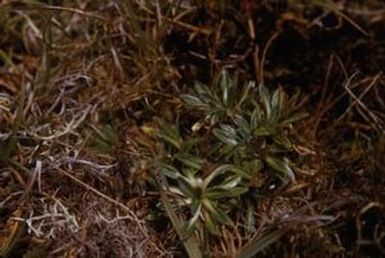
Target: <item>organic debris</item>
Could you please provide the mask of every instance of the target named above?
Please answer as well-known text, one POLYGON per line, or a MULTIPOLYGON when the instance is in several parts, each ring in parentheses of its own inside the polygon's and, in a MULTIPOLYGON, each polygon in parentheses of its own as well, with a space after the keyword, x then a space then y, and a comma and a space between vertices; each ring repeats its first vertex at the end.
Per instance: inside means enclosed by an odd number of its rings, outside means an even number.
POLYGON ((0 257, 318 257, 385 257, 385 77, 382 70, 385 65, 385 4, 381 1, 320 1, 316 0, 218 1, 137 1, 82 1, 0 1, 0 222, 0 257))

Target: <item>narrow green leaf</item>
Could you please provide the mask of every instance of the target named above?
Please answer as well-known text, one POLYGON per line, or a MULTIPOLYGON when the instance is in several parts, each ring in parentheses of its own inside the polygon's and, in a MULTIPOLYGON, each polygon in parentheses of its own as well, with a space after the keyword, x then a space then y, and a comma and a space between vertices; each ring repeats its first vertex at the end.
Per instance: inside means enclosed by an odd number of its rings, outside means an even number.
POLYGON ((175 156, 176 158, 177 159, 186 165, 192 168, 199 170, 201 169, 204 162, 204 160, 196 156, 186 153, 181 153, 183 154, 178 154, 175 156))
POLYGON ((205 103, 210 106, 213 106, 213 102, 214 102, 216 98, 211 91, 208 86, 199 82, 195 82, 194 89, 195 87, 195 94, 193 94, 201 100, 201 102, 205 103))
POLYGON ((213 130, 214 137, 215 136, 221 141, 226 144, 233 145, 237 145, 238 143, 237 134, 234 128, 228 125, 222 125, 221 124, 220 129, 216 128, 213 130))
POLYGON ((203 198, 206 198, 212 200, 217 200, 223 198, 224 198, 224 194, 226 193, 226 190, 215 188, 217 187, 212 187, 214 188, 211 188, 207 191, 204 193, 203 198))
POLYGON ((233 175, 235 176, 230 176, 223 181, 223 182, 216 186, 217 188, 225 190, 229 190, 237 186, 241 181, 241 177, 237 175, 233 175))
POLYGON ((281 146, 289 150, 292 148, 292 143, 290 141, 288 137, 282 134, 277 134, 272 136, 273 141, 280 146, 281 146))
POLYGON ((185 223, 186 223, 183 218, 176 213, 173 209, 170 201, 164 191, 162 187, 160 185, 159 189, 161 198, 161 200, 165 208, 166 212, 172 223, 174 228, 183 242, 183 244, 189 257, 194 258, 202 258, 203 256, 200 246, 200 242, 196 236, 195 235, 191 235, 190 237, 186 239, 183 234, 182 232, 182 228, 185 223))
POLYGON ((213 210, 210 210, 210 214, 214 220, 222 224, 224 224, 229 225, 231 222, 231 220, 229 216, 222 210, 216 207, 215 206, 213 210))
POLYGON ((297 112, 299 113, 295 113, 284 119, 279 123, 282 125, 287 125, 302 119, 308 116, 308 114, 304 112, 297 112))
POLYGON ((203 207, 207 210, 208 210, 210 216, 213 220, 222 224, 229 224, 231 220, 230 219, 227 214, 220 209, 215 207, 213 203, 213 202, 208 199, 203 199, 202 201, 203 207))
POLYGON ((239 115, 236 115, 234 118, 234 122, 237 126, 241 135, 245 138, 249 136, 250 136, 251 132, 250 125, 246 119, 239 115))
POLYGON ((236 131, 232 126, 225 124, 221 124, 220 126, 221 130, 223 130, 225 134, 231 137, 236 137, 236 131))
POLYGON ((214 118, 215 122, 215 123, 219 121, 220 119, 221 118, 226 115, 226 110, 222 105, 218 104, 215 105, 217 106, 211 107, 211 108, 209 112, 214 118))
POLYGON ((273 157, 268 156, 268 157, 265 158, 267 165, 279 172, 280 172, 282 178, 289 178, 293 180, 294 178, 294 174, 290 167, 285 162, 280 159, 273 157))
POLYGON ((271 114, 267 121, 269 122, 267 123, 274 124, 272 125, 277 126, 281 116, 281 110, 278 108, 272 108, 271 110, 271 114))
POLYGON ((208 229, 211 234, 217 234, 216 224, 215 223, 208 212, 207 211, 203 211, 202 213, 203 215, 203 219, 205 227, 208 229))
POLYGON ((261 102, 263 105, 265 113, 267 119, 269 119, 271 115, 271 108, 270 95, 267 89, 264 85, 260 85, 259 90, 259 98, 261 102))
POLYGON ((162 165, 161 163, 161 172, 168 177, 173 179, 177 179, 181 174, 174 166, 167 164, 163 163, 162 165))
POLYGON ((236 186, 238 187, 233 187, 230 189, 226 190, 222 188, 216 187, 210 188, 210 190, 205 193, 203 197, 207 197, 209 199, 220 200, 218 199, 229 198, 239 197, 243 194, 246 193, 249 189, 246 187, 236 186))
POLYGON ((179 131, 176 125, 174 125, 168 124, 163 121, 161 121, 159 122, 160 126, 160 130, 157 133, 158 137, 164 140, 172 145, 178 149, 180 149, 180 144, 181 146, 182 139, 179 133, 179 131))
POLYGON ((271 98, 271 105, 272 109, 276 109, 279 110, 281 109, 281 105, 280 107, 283 92, 282 92, 281 88, 279 88, 275 90, 271 98))
POLYGON ((255 84, 255 82, 251 82, 253 81, 249 82, 248 81, 246 88, 245 86, 245 90, 243 91, 241 99, 238 101, 237 105, 237 109, 240 109, 242 105, 246 100, 247 99, 248 99, 250 95, 249 92, 251 88, 254 88, 255 84))
POLYGON ((184 176, 179 176, 177 179, 179 189, 186 197, 195 198, 199 198, 199 196, 196 196, 196 194, 197 182, 195 178, 188 178, 184 176))
POLYGON ((187 94, 183 94, 180 96, 185 103, 190 106, 193 107, 201 109, 208 109, 209 107, 209 105, 203 102, 198 97, 191 95, 187 94))
POLYGON ((259 127, 259 126, 262 121, 262 115, 261 110, 258 104, 255 107, 251 116, 250 123, 251 128, 255 129, 255 128, 259 127))
POLYGON ((247 204, 246 219, 246 231, 250 234, 252 234, 255 230, 256 218, 255 214, 255 210, 253 206, 249 203, 247 204))
POLYGON ((231 84, 230 86, 230 82, 228 74, 226 70, 225 69, 221 72, 220 81, 220 85, 222 92, 222 101, 225 107, 226 106, 227 108, 228 104, 229 91, 231 84))
POLYGON ((251 240, 249 243, 244 246, 239 250, 237 252, 235 256, 237 258, 248 258, 253 257, 258 253, 262 251, 270 245, 277 241, 284 235, 285 235, 286 231, 282 229, 276 229, 272 231, 259 238, 251 240))
POLYGON ((169 143, 178 149, 180 148, 180 143, 177 139, 173 138, 168 135, 162 134, 157 135, 162 139, 169 143))
POLYGON ((249 188, 248 187, 238 186, 236 187, 235 187, 228 191, 224 196, 228 198, 240 197, 240 196, 249 191, 249 188))
POLYGON ((263 162, 259 159, 256 159, 252 160, 252 161, 248 163, 248 168, 252 170, 255 173, 260 171, 263 167, 263 162))
POLYGON ((256 129, 253 131, 254 136, 268 136, 274 134, 274 129, 265 127, 261 127, 256 129))
POLYGON ((195 228, 195 226, 198 220, 200 215, 201 215, 201 209, 202 205, 199 204, 199 205, 195 211, 194 215, 184 224, 181 230, 183 237, 187 239, 193 232, 195 228))
POLYGON ((219 153, 218 151, 219 156, 224 157, 225 157, 225 161, 226 160, 233 156, 234 152, 236 149, 237 145, 233 145, 233 144, 231 145, 225 145, 219 149, 219 153))
POLYGON ((234 169, 234 167, 233 165, 225 164, 218 167, 214 170, 204 179, 203 183, 203 187, 204 189, 207 188, 211 181, 217 176, 225 173, 230 171, 234 169))

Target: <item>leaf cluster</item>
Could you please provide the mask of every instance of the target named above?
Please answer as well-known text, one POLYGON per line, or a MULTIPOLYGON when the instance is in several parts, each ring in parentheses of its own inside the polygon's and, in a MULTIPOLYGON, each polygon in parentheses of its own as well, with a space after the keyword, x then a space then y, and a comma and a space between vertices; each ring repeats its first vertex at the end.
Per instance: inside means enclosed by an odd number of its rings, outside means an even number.
MULTIPOLYGON (((161 143, 161 160, 160 171, 167 181, 167 186, 175 205, 188 211, 190 218, 185 222, 182 230, 184 237, 189 237, 194 230, 201 232, 207 229, 213 234, 217 233, 219 225, 232 225, 231 214, 235 213, 241 202, 254 204, 256 200, 248 200, 250 192, 254 192, 264 185, 263 177, 277 178, 284 184, 296 179, 288 156, 292 151, 292 140, 290 136, 290 128, 292 123, 305 117, 305 113, 296 112, 295 104, 299 95, 289 98, 280 87, 271 93, 264 85, 256 87, 254 82, 250 82, 241 87, 237 83, 237 79, 229 76, 226 70, 220 74, 217 84, 210 87, 201 83, 196 83, 192 91, 181 96, 187 110, 193 110, 201 114, 200 119, 194 122, 192 128, 179 128, 178 123, 172 124, 160 120, 156 136, 161 143), (188 131, 183 137, 180 131, 188 131)), ((253 217, 253 207, 247 207, 249 218, 244 220, 246 224, 252 225, 253 217)))

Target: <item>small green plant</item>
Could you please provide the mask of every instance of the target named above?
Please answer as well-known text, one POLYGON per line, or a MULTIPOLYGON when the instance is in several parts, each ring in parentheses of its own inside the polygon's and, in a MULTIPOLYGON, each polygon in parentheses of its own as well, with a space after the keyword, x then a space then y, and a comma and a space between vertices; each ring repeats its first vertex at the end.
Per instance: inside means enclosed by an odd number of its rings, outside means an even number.
POLYGON ((192 216, 184 226, 182 232, 186 237, 190 235, 196 224, 201 219, 204 223, 204 225, 212 234, 217 232, 216 226, 218 223, 223 224, 229 224, 232 222, 226 212, 229 208, 222 201, 226 199, 235 198, 248 191, 247 187, 241 186, 241 176, 234 173, 235 169, 234 166, 226 164, 218 167, 211 171, 204 179, 196 175, 198 171, 193 169, 184 171, 181 173, 175 169, 173 177, 177 180, 177 185, 169 189, 178 198, 182 200, 182 205, 187 205, 192 215, 192 216))
POLYGON ((220 225, 232 225, 232 216, 239 211, 239 205, 243 202, 246 206, 241 213, 244 218, 242 223, 249 226, 248 230, 252 231, 252 223, 255 219, 253 213, 256 201, 252 193, 265 185, 261 178, 279 178, 284 184, 296 179, 288 156, 292 151, 292 142, 290 138, 290 129, 292 123, 307 115, 295 111, 296 96, 290 100, 280 87, 272 93, 263 85, 257 87, 251 82, 240 88, 237 84, 237 79, 231 79, 225 70, 220 74, 217 85, 209 87, 200 83, 196 83, 193 91, 181 96, 185 104, 185 112, 194 112, 200 114, 201 118, 194 121, 192 128, 180 128, 179 123, 172 124, 159 120, 155 136, 159 140, 160 166, 159 170, 167 183, 163 186, 168 193, 169 199, 175 209, 189 216, 180 229, 183 238, 188 238, 196 231, 200 237, 206 235, 205 231, 216 234, 220 225))
MULTIPOLYGON (((306 113, 295 112, 295 104, 297 96, 290 100, 280 87, 271 94, 265 86, 261 85, 256 89, 254 83, 250 82, 240 90, 241 94, 237 97, 234 80, 228 79, 229 76, 225 70, 220 77, 220 86, 219 91, 222 96, 221 100, 218 96, 218 90, 214 89, 210 90, 207 86, 197 83, 194 91, 190 94, 185 94, 181 96, 189 108, 201 110, 205 121, 210 120, 212 125, 209 129, 214 139, 211 143, 212 148, 209 154, 215 158, 217 162, 230 162, 245 172, 252 170, 261 170, 265 164, 275 170, 280 178, 284 180, 288 178, 294 179, 294 175, 288 164, 288 159, 283 155, 292 150, 292 144, 288 136, 289 128, 292 123, 305 117, 306 113)), ((192 129, 196 128, 196 124, 202 124, 203 120, 197 122, 192 129)))

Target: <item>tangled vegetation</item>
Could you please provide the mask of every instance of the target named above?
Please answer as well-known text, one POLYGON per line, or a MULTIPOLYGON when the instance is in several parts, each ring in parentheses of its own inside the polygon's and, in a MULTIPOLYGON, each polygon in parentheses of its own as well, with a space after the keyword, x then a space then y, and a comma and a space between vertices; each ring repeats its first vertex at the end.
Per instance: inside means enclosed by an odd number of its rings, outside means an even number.
POLYGON ((0 161, 0 257, 304 257, 381 257, 385 255, 385 122, 385 77, 382 72, 385 62, 385 41, 383 34, 385 19, 385 4, 378 0, 362 1, 275 0, 259 1, 198 1, 182 0, 152 1, 130 0, 121 1, 87 0, 14 1, 0 1, 0 161))

